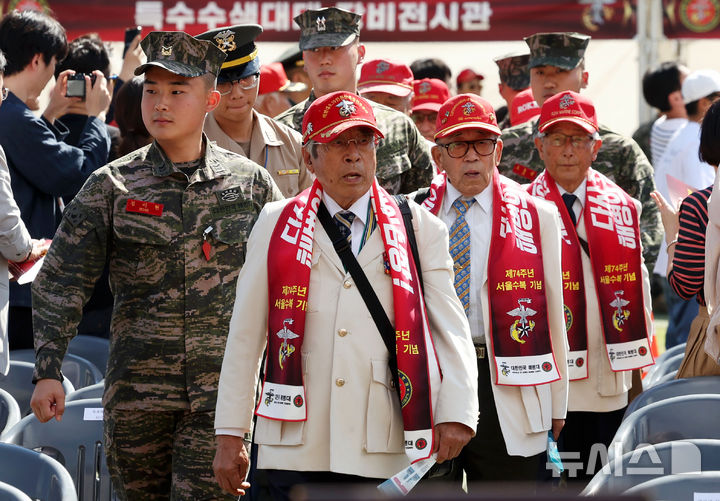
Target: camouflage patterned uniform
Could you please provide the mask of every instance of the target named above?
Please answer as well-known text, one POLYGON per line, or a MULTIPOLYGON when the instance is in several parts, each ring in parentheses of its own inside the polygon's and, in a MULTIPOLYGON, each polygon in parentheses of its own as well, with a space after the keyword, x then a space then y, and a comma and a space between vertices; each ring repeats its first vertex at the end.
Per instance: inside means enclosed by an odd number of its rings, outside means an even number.
MULTIPOLYGON (((632 197, 640 201, 642 205, 642 213, 640 217, 640 226, 645 264, 650 270, 654 266, 663 234, 663 230, 658 210, 649 194, 655 189, 652 166, 638 145, 631 139, 615 132, 601 124, 599 133, 603 142, 596 159, 592 167, 612 180, 632 197)), ((533 120, 504 130, 501 137, 503 144, 503 152, 499 169, 500 173, 520 183, 529 183, 545 168, 534 143, 534 137, 538 133, 537 119, 533 120)), ((529 68, 548 65, 568 70, 575 68, 581 63, 590 37, 575 33, 538 33, 525 39, 531 51, 529 68)), ((580 89, 557 89, 576 91, 580 89)))
MULTIPOLYGON (((410 193, 422 187, 430 186, 433 175, 433 170, 429 148, 412 120, 404 114, 381 104, 371 102, 377 123, 385 137, 380 142, 376 150, 377 166, 376 176, 384 188, 392 194, 403 193, 410 193)), ((345 46, 353 42, 360 34, 359 22, 363 16, 341 9, 333 7, 316 10, 310 9, 293 18, 301 29, 300 50, 307 50, 327 46, 332 47, 345 46)), ((315 99, 315 95, 312 91, 309 97, 278 116, 274 119, 302 133, 302 119, 307 109, 315 99)))
POLYGON ((105 440, 113 483, 121 499, 166 499, 170 498, 191 500, 224 497, 213 477, 212 465, 215 449, 213 424, 219 374, 235 295, 236 280, 245 258, 245 245, 251 229, 265 203, 283 198, 267 171, 251 161, 213 145, 203 136, 205 155, 189 164, 173 164, 156 142, 111 163, 93 173, 66 209, 44 264, 32 287, 36 358, 35 379, 62 379, 61 363, 90 294, 107 260, 110 271, 109 282, 114 295, 109 357, 104 396, 105 440), (205 241, 210 245, 208 259, 202 250, 205 241))

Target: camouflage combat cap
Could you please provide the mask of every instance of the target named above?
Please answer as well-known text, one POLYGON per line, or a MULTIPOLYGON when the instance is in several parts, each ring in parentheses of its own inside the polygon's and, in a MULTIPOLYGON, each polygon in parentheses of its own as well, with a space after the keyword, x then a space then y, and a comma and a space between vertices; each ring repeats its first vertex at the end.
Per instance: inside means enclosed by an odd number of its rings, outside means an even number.
POLYGON ((582 60, 586 49, 591 37, 583 34, 572 32, 559 32, 557 33, 537 33, 524 39, 530 49, 529 69, 540 66, 553 66, 567 70, 571 70, 577 67, 582 60))
POLYGON ((346 10, 335 7, 316 9, 310 9, 295 17, 294 20, 301 30, 301 35, 299 43, 300 50, 309 50, 320 47, 338 47, 348 45, 356 39, 360 33, 359 23, 362 16, 346 10))
POLYGON ((507 85, 514 90, 519 91, 523 90, 529 87, 530 83, 530 78, 528 65, 530 57, 529 52, 518 52, 511 53, 495 58, 494 61, 497 65, 499 70, 499 77, 501 82, 507 85))
POLYGON ((156 31, 148 34, 141 42, 141 46, 147 58, 147 62, 134 70, 135 75, 140 75, 147 71, 149 67, 154 66, 159 67, 178 75, 186 77, 196 77, 209 73, 217 75, 226 56, 216 45, 208 41, 199 40, 184 32, 166 32, 156 31))

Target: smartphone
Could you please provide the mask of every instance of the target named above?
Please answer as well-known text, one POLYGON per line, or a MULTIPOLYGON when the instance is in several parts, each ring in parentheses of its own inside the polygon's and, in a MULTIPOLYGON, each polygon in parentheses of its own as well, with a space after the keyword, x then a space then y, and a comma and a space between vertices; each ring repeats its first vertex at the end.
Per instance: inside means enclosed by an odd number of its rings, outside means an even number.
POLYGON ((85 95, 85 75, 81 73, 76 73, 76 74, 68 76, 67 84, 66 97, 81 97, 84 101, 85 95))
POLYGON ((131 27, 125 30, 124 44, 123 57, 124 57, 129 48, 130 45, 137 35, 138 36, 141 32, 141 26, 137 26, 131 27))

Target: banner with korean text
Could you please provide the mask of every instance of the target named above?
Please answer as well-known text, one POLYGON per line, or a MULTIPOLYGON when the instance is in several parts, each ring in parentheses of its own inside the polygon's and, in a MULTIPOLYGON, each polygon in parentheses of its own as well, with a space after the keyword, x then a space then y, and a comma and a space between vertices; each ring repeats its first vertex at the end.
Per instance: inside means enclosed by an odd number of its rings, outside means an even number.
POLYGON ((105 41, 122 41, 126 27, 141 25, 145 30, 179 30, 194 34, 232 24, 254 23, 262 25, 265 30, 258 41, 294 42, 299 39, 299 31, 292 18, 309 8, 335 6, 363 14, 362 40, 367 41, 468 41, 517 40, 539 31, 576 31, 589 34, 596 38, 629 39, 636 35, 637 0, 561 0, 401 1, 397 0, 328 2, 316 1, 163 0, 12 0, 3 2, 3 13, 12 8, 51 11, 67 30, 70 39, 89 32, 97 32, 105 41))

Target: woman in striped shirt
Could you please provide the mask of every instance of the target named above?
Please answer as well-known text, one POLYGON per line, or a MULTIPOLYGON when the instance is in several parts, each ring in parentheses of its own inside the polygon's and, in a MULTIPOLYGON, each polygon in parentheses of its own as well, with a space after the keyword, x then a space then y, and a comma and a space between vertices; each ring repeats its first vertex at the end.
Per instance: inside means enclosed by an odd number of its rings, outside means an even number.
MULTIPOLYGON (((667 277, 672 288, 682 299, 689 299, 696 295, 700 308, 700 312, 691 325, 685 355, 677 376, 679 378, 714 375, 720 375, 720 365, 716 364, 704 351, 705 335, 709 319, 704 294, 705 248, 706 232, 708 221, 708 200, 713 189, 713 185, 690 194, 683 200, 678 213, 656 190, 651 194, 660 211, 664 227, 668 253, 668 266, 667 277)), ((700 159, 717 168, 720 163, 720 100, 709 108, 702 123, 699 153, 700 159)))

